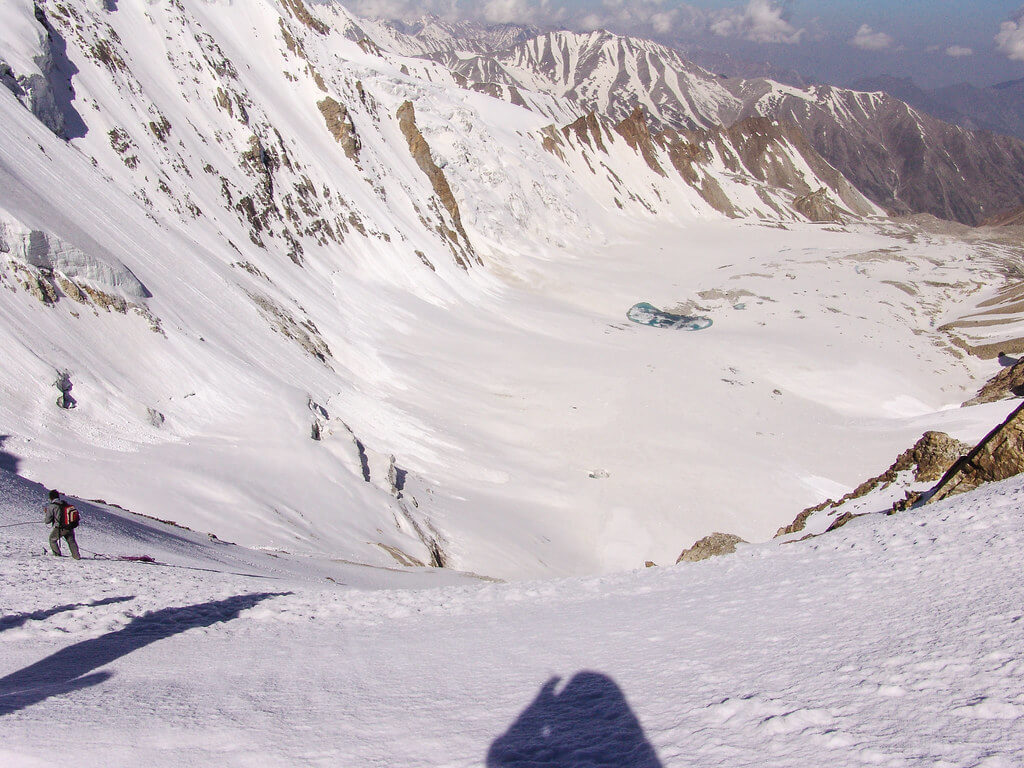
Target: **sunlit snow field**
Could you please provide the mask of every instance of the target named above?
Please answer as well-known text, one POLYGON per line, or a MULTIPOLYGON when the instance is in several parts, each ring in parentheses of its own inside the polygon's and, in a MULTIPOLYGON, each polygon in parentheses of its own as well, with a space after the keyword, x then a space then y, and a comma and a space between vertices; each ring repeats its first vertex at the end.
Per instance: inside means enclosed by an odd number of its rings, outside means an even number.
MULTIPOLYGON (((375 574, 343 564, 284 561, 82 504, 85 521, 78 535, 87 558, 77 562, 41 556, 46 526, 7 527, 0 548, 0 658, 0 757, 5 765, 277 766, 284 765, 524 766, 529 765, 729 766, 888 765, 1013 767, 1024 760, 1024 716, 1021 565, 1024 483, 1014 479, 917 512, 864 518, 822 538, 791 544, 751 545, 726 558, 595 578, 419 589, 443 577, 437 573, 375 574), (153 553, 161 564, 89 559, 96 550, 113 554, 153 553), (343 585, 354 585, 406 587, 375 592, 343 585)), ((0 525, 36 517, 42 489, 4 472, 0 473, 0 525)))
MULTIPOLYGON (((680 174, 662 173, 606 125, 602 150, 548 126, 552 114, 575 118, 574 106, 549 93, 527 95, 551 110, 534 113, 461 87, 442 65, 357 44, 340 5, 314 5, 329 25, 301 16, 301 2, 44 2, 56 32, 43 29, 32 0, 4 0, 0 9, 0 54, 19 76, 41 75, 46 53, 67 56, 72 139, 62 141, 4 87, 0 96, 0 766, 397 766, 441 768, 887 765, 1003 768, 1024 764, 1022 480, 1016 479, 900 516, 867 515, 830 534, 795 543, 770 537, 804 508, 841 494, 884 469, 928 429, 976 442, 1016 403, 959 408, 1000 366, 960 351, 941 326, 968 315, 1020 270, 1017 247, 886 217, 866 201, 845 224, 804 224, 792 207, 798 190, 761 184, 717 155, 702 170, 740 216, 731 220, 680 174), (82 509, 81 562, 46 556, 42 503, 56 486, 82 509), (462 212, 463 234, 397 117, 408 105, 462 212), (696 333, 641 326, 626 319, 637 302, 714 321, 696 333), (680 551, 714 530, 754 541, 710 562, 674 565, 680 551), (57 408, 55 380, 67 372, 77 408, 57 408), (339 144, 339 124, 360 137, 358 158, 339 144), (87 302, 72 277, 106 298, 87 302)), ((826 182, 784 141, 769 153, 810 190, 826 182)), ((893 489, 857 501, 857 512, 884 512, 893 489)), ((817 534, 831 521, 825 512, 808 525, 817 534)), ((996 344, 1013 324, 983 332, 996 344)))

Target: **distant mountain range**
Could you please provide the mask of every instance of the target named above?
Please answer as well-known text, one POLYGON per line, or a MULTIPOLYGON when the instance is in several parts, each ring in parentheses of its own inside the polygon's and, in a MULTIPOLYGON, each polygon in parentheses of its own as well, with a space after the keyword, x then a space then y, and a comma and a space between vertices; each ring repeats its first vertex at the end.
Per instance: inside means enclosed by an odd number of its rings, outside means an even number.
POLYGON ((431 60, 451 71, 463 86, 540 111, 560 125, 591 112, 618 124, 640 107, 654 131, 717 130, 757 116, 794 124, 803 132, 810 146, 873 202, 892 214, 926 213, 975 226, 1024 203, 1024 143, 1018 138, 976 129, 1016 123, 1024 130, 1016 104, 1024 97, 1024 83, 1008 83, 995 89, 961 89, 955 94, 929 94, 903 81, 863 82, 860 91, 824 85, 798 87, 763 78, 721 77, 683 58, 679 52, 654 42, 599 31, 586 34, 508 28, 493 29, 423 23, 414 28, 379 22, 347 30, 352 39, 369 38, 379 45, 431 60), (973 124, 961 117, 967 113, 975 115, 973 124))
POLYGON ((986 87, 964 84, 929 90, 918 86, 912 79, 888 76, 859 79, 850 85, 853 89, 869 91, 882 91, 938 118, 972 130, 985 130, 1024 139, 1024 79, 1013 80, 986 87))

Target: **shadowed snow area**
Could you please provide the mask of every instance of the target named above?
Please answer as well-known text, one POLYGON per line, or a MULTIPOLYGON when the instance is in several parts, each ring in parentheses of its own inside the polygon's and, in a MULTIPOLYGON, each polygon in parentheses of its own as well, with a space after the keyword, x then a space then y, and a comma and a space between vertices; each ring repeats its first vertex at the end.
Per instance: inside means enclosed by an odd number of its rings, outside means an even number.
MULTIPOLYGON (((733 555, 704 562, 584 579, 417 590, 358 590, 325 579, 338 564, 293 562, 222 544, 193 533, 165 539, 160 525, 83 503, 82 548, 113 553, 146 551, 183 565, 42 557, 46 527, 6 527, 0 546, 0 721, 3 765, 275 765, 532 766, 735 766, 841 764, 1014 766, 1024 761, 1023 612, 1024 480, 1014 479, 918 511, 861 518, 832 534, 802 542, 746 545, 733 555)), ((38 514, 41 489, 6 473, 0 475, 0 524, 7 526, 38 514)), ((411 576, 381 571, 377 586, 403 586, 411 576)))

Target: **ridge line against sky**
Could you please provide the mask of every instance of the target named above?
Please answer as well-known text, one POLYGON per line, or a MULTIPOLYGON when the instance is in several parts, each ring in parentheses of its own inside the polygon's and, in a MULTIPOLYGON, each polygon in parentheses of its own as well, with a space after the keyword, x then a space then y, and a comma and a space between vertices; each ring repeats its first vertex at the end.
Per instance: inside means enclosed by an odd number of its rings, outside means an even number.
POLYGON ((983 86, 1024 77, 1024 7, 1019 0, 903 0, 899 3, 877 0, 565 0, 317 0, 322 3, 339 2, 358 16, 412 21, 429 14, 447 21, 470 21, 493 24, 507 23, 583 31, 602 30, 651 38, 685 50, 702 50, 741 61, 766 62, 779 70, 794 70, 809 79, 846 84, 859 78, 887 74, 911 78, 927 88, 965 82, 983 86))

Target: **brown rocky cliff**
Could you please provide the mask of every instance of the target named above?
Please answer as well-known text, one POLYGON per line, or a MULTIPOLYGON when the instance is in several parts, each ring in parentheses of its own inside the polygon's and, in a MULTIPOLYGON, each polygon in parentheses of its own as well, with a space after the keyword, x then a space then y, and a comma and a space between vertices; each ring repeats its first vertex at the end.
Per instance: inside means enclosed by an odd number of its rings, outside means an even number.
POLYGON ((995 402, 1012 397, 1019 397, 1024 396, 1024 360, 1020 360, 1011 366, 1002 369, 999 373, 983 386, 975 397, 967 401, 962 405, 967 406, 995 402))
POLYGON ((1008 479, 1024 471, 1024 403, 1009 415, 1005 421, 989 433, 970 454, 961 459, 949 469, 929 495, 929 503, 976 488, 985 483, 1008 479))
POLYGON ((346 107, 328 95, 317 104, 320 111, 330 132, 342 147, 347 157, 353 161, 357 161, 361 147, 361 143, 350 115, 346 107))
POLYGON ((607 153, 603 140, 600 123, 595 113, 592 111, 562 129, 564 135, 568 137, 570 133, 574 133, 581 142, 607 153))
POLYGON ((330 31, 330 27, 312 15, 303 0, 282 0, 285 9, 301 23, 307 27, 321 35, 325 35, 330 31))
MULTIPOLYGON (((459 236, 467 250, 472 251, 468 236, 464 230, 458 205, 447 179, 432 157, 429 146, 416 124, 414 107, 411 101, 406 101, 399 108, 396 114, 400 128, 407 141, 411 155, 431 183, 435 193, 451 217, 455 231, 446 230, 445 235, 457 244, 459 236)), ((464 268, 467 266, 460 256, 456 253, 456 259, 464 268)))
POLYGON ((623 137, 631 148, 640 153, 650 168, 664 177, 665 172, 658 161, 654 143, 649 130, 647 118, 642 108, 638 106, 630 116, 615 126, 615 131, 623 137))
MULTIPOLYGON (((873 211, 865 197, 851 185, 844 176, 823 158, 796 124, 762 117, 751 117, 731 125, 724 133, 729 145, 737 152, 744 168, 755 177, 772 186, 788 189, 801 197, 814 194, 799 169, 789 160, 786 145, 790 146, 819 179, 823 181, 853 214, 868 215, 873 211)), ((826 214, 829 218, 819 220, 834 221, 837 211, 825 212, 813 200, 805 201, 805 207, 816 214, 826 214)))

